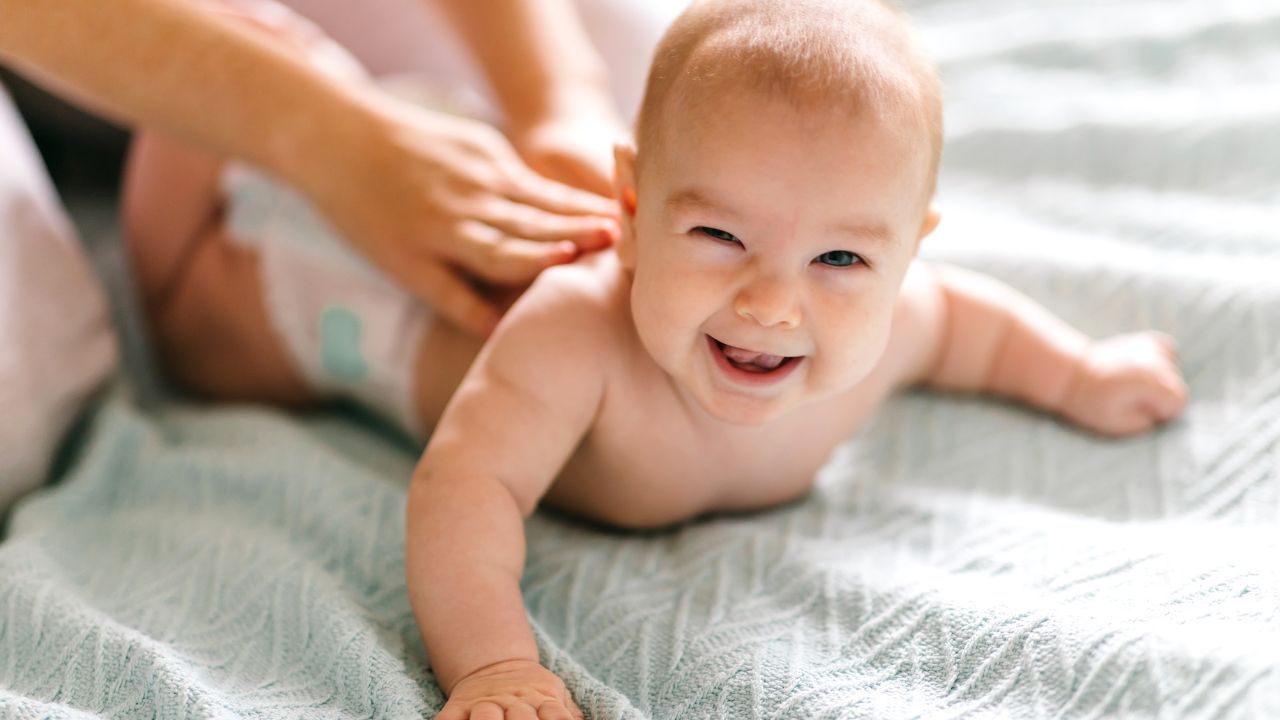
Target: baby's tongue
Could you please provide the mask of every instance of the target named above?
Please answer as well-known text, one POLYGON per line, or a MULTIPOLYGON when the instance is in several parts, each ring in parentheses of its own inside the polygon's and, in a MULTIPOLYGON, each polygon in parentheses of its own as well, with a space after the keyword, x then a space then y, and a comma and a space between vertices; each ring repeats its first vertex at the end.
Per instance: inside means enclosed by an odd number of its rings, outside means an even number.
POLYGON ((725 345, 723 351, 728 359, 738 365, 751 365, 764 370, 771 370, 777 368, 786 357, 761 353, 725 345))

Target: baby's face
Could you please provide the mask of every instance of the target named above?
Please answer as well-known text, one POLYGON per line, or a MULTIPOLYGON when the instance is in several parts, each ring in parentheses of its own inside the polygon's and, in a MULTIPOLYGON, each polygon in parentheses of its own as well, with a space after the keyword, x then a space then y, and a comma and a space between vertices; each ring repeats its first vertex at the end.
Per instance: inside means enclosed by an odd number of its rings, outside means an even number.
POLYGON ((632 313, 640 339, 655 361, 710 414, 728 423, 764 423, 804 403, 850 389, 870 372, 886 347, 897 293, 924 229, 922 203, 924 160, 905 138, 896 137, 873 122, 819 111, 805 112, 782 100, 753 95, 671 112, 657 156, 646 158, 637 187, 638 203, 619 250, 625 265, 633 270, 632 313))

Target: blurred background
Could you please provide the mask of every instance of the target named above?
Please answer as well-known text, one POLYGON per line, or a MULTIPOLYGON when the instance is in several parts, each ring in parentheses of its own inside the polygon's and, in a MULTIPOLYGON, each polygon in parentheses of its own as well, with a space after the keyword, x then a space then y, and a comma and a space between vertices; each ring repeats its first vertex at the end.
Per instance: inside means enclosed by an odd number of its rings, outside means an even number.
POLYGON ((47 167, 60 192, 69 202, 74 198, 85 199, 96 196, 114 196, 119 187, 120 172, 129 137, 125 129, 108 123, 86 113, 33 85, 0 65, 0 82, 7 88, 27 123, 47 167))

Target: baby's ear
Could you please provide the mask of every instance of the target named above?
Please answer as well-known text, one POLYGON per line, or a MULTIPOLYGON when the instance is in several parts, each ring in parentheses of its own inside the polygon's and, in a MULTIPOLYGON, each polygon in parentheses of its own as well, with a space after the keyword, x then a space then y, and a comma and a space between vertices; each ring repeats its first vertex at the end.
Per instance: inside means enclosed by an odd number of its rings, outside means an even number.
POLYGON ((918 252, 921 242, 934 231, 940 222, 940 213, 931 205, 926 212, 917 237, 915 246, 916 252, 918 252))
POLYGON ((632 144, 619 143, 614 145, 615 169, 614 184, 615 196, 618 200, 620 213, 620 237, 615 249, 624 268, 634 271, 635 263, 635 219, 637 208, 636 177, 636 149, 632 144))

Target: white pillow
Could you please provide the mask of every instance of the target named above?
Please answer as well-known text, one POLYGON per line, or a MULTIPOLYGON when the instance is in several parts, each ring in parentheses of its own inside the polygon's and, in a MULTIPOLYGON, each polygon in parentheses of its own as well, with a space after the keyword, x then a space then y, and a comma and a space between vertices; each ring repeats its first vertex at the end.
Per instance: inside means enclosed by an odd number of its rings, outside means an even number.
POLYGON ((69 424, 75 420, 87 396, 103 382, 117 363, 117 347, 104 290, 92 270, 74 230, 62 208, 22 122, 4 90, 0 86, 0 516, 21 495, 44 481, 50 460, 69 424))

